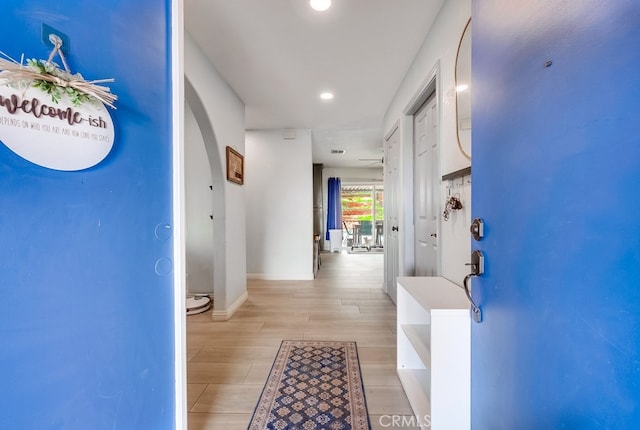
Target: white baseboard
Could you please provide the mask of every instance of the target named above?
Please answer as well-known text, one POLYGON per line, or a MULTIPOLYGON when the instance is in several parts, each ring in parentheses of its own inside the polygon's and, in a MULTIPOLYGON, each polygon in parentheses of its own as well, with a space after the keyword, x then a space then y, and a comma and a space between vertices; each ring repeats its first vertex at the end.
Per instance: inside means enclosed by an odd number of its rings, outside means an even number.
POLYGON ((247 279, 258 280, 313 280, 314 278, 313 272, 310 272, 306 274, 298 274, 276 273, 247 273, 247 279))
POLYGON ((227 321, 239 308, 248 298, 248 292, 246 291, 230 306, 225 310, 214 310, 212 313, 212 321, 227 321))

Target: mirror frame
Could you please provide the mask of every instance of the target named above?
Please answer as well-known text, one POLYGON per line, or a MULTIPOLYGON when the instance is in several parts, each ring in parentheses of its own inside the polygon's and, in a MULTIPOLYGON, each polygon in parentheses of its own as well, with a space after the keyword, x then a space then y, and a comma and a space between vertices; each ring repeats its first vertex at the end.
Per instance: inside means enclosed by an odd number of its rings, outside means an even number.
MULTIPOLYGON (((461 46, 469 28, 471 23, 471 19, 470 17, 465 26, 459 41, 457 50, 456 55, 454 71, 454 89, 457 89, 458 85, 458 64, 461 46)), ((471 154, 468 154, 463 148, 460 139, 459 124, 458 94, 456 90, 455 100, 455 104, 456 136, 458 147, 462 154, 469 160, 471 160, 471 154)))

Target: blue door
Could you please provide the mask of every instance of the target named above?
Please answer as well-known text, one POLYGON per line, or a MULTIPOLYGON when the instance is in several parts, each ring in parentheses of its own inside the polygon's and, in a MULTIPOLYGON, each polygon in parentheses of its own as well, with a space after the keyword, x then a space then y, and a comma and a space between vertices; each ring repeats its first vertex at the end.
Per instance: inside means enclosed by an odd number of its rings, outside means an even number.
MULTIPOLYGON (((172 154, 171 0, 110 1, 42 0, 1 0, 0 5, 0 51, 13 58, 47 59, 52 50, 43 43, 43 23, 67 35, 70 41, 66 62, 73 73, 80 73, 87 79, 115 78, 108 86, 118 97, 116 110, 110 110, 116 140, 107 158, 95 166, 80 171, 58 171, 36 165, 12 152, 6 142, 13 114, 6 101, 0 104, 0 128, 4 141, 0 140, 0 430, 172 430, 182 417, 176 416, 176 348, 174 316, 172 154)), ((44 127, 35 142, 69 158, 69 152, 53 145, 44 127)), ((55 109, 55 102, 44 91, 37 100, 55 109)), ((77 139, 69 123, 59 128, 72 139, 77 139)), ((41 130, 34 114, 28 127, 41 130)), ((35 112, 35 104, 27 100, 29 106, 27 114, 35 112)), ((16 88, 15 98, 23 96, 16 88)))
POLYGON ((572 1, 542 0, 485 0, 473 2, 473 215, 485 219, 485 238, 471 245, 485 254, 485 275, 473 280, 473 295, 483 311, 484 322, 472 324, 472 429, 640 429, 640 3, 636 0, 594 0, 572 1))

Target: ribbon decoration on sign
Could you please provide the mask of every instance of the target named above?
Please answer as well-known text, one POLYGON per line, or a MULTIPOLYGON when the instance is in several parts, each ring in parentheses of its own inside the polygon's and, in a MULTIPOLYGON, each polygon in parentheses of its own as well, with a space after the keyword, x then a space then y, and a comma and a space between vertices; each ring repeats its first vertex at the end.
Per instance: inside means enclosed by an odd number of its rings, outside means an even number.
POLYGON ((71 74, 65 58, 61 49, 62 41, 60 37, 52 34, 49 38, 55 47, 47 60, 27 59, 27 65, 16 61, 0 51, 6 59, 0 58, 0 83, 21 88, 26 88, 31 86, 39 88, 51 96, 54 102, 59 101, 63 93, 69 97, 74 105, 77 106, 84 101, 88 101, 94 98, 108 106, 115 109, 114 103, 117 98, 108 87, 99 84, 110 82, 114 82, 114 78, 87 81, 79 73, 71 74), (63 71, 52 61, 56 53, 60 58, 64 67, 63 71))

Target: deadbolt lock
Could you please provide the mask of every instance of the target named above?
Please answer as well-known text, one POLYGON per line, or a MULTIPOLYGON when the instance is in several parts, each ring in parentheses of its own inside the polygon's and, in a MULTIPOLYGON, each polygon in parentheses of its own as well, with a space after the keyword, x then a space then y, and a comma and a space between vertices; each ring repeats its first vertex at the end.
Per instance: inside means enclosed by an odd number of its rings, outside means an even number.
POLYGON ((482 219, 480 218, 475 218, 472 223, 470 227, 470 231, 474 239, 477 241, 481 240, 484 236, 484 223, 482 219))

